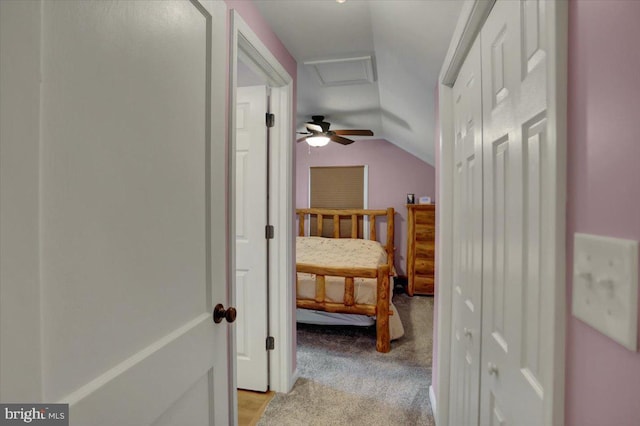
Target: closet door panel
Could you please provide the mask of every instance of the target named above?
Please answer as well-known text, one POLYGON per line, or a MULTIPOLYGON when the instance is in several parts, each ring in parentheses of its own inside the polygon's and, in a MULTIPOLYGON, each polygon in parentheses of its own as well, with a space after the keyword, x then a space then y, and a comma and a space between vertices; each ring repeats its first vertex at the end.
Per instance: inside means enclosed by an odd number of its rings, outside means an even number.
POLYGON ((482 124, 480 44, 478 40, 470 50, 453 89, 454 96, 455 150, 454 200, 454 278, 452 324, 452 377, 450 401, 450 424, 461 425, 477 425, 479 413, 480 342, 482 279, 482 124))
POLYGON ((542 377, 541 351, 542 323, 546 314, 543 310, 540 278, 546 266, 542 252, 546 215, 543 209, 546 189, 555 183, 545 181, 545 170, 548 166, 548 149, 545 135, 546 123, 546 75, 544 1, 497 1, 481 32, 483 84, 484 197, 483 332, 481 383, 481 424, 495 424, 499 416, 506 424, 543 425, 543 403, 545 391, 549 385, 542 377))

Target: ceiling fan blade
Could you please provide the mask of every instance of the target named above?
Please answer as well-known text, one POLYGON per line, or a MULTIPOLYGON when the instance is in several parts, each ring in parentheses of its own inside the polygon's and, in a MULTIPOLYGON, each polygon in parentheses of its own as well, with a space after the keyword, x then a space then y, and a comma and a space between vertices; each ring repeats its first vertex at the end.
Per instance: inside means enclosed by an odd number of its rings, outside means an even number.
POLYGON ((350 129, 346 129, 344 130, 334 130, 335 134, 340 135, 346 135, 365 136, 372 136, 375 134, 370 130, 362 130, 350 129))
POLYGON ((306 140, 308 136, 304 136, 304 137, 297 139, 297 143, 299 143, 305 141, 306 141, 306 140))
POLYGON ((333 135, 329 138, 333 141, 344 145, 348 145, 354 142, 353 140, 336 135, 333 135))
POLYGON ((309 131, 322 132, 324 131, 321 125, 313 123, 308 122, 304 124, 309 131))

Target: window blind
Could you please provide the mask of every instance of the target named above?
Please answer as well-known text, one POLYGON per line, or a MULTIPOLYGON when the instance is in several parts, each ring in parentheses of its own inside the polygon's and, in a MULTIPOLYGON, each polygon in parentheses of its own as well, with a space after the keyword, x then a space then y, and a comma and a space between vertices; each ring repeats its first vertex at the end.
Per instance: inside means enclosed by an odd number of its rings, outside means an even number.
MULTIPOLYGON (((310 167, 310 207, 313 208, 360 209, 364 208, 364 196, 365 166, 328 166, 324 167, 310 167)), ((351 230, 351 218, 341 218, 340 223, 340 237, 349 237, 351 230)), ((333 234, 333 223, 332 218, 324 218, 323 223, 323 236, 330 238, 333 234)), ((314 216, 310 221, 311 235, 317 235, 317 224, 314 216)), ((362 235, 362 222, 360 219, 359 228, 359 234, 362 235)))

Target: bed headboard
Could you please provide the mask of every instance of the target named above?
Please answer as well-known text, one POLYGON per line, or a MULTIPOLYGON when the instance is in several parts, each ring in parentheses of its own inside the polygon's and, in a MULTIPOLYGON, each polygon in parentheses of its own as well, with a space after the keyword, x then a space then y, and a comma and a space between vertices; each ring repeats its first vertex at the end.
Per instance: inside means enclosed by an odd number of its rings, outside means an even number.
POLYGON ((351 218, 351 238, 358 238, 358 227, 359 219, 366 216, 369 220, 370 240, 377 241, 376 222, 376 217, 381 216, 386 217, 387 230, 386 237, 386 245, 381 241, 387 253, 388 265, 393 268, 394 262, 394 208, 389 207, 385 210, 361 209, 334 209, 316 208, 296 209, 299 223, 299 236, 305 236, 305 220, 306 216, 316 216, 317 220, 317 236, 322 236, 323 226, 323 218, 332 217, 333 221, 333 238, 340 238, 340 218, 351 218))

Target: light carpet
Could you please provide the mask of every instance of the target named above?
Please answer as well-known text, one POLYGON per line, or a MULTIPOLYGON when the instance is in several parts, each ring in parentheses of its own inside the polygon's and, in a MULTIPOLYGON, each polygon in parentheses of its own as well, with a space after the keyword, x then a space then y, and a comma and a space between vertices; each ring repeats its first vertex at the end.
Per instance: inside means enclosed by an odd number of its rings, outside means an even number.
POLYGON ((289 394, 277 394, 269 404, 258 425, 298 426, 359 425, 435 425, 429 400, 428 389, 431 382, 432 341, 433 319, 433 298, 416 296, 411 298, 403 294, 394 296, 393 301, 398 310, 405 329, 405 336, 392 342, 390 353, 384 354, 375 351, 375 327, 317 326, 298 324, 298 340, 297 363, 300 377, 289 394))

